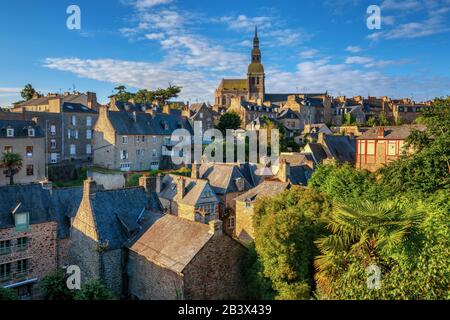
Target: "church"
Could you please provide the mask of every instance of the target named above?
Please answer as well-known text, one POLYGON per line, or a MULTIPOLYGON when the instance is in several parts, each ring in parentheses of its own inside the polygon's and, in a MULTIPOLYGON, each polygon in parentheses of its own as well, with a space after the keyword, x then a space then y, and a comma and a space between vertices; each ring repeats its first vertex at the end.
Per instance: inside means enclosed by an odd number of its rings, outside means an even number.
POLYGON ((276 93, 274 94, 266 93, 265 88, 265 74, 264 67, 262 63, 262 57, 257 27, 256 26, 253 42, 253 48, 251 52, 251 62, 248 67, 247 78, 245 79, 222 79, 215 93, 215 105, 221 108, 230 108, 232 98, 239 98, 243 101, 254 102, 255 104, 258 100, 264 103, 268 103, 276 105, 280 107, 284 106, 288 101, 289 96, 296 96, 302 99, 308 99, 308 98, 324 100, 329 97, 327 93, 292 93, 284 94, 276 93))
MULTIPOLYGON (((302 115, 305 123, 327 123, 331 121, 331 97, 326 93, 266 93, 265 82, 265 71, 262 62, 262 57, 257 27, 256 26, 253 41, 253 48, 251 52, 251 62, 248 67, 247 75, 247 79, 222 79, 215 93, 215 107, 219 109, 234 109, 239 113, 239 109, 267 111, 269 117, 276 116, 277 112, 288 108, 302 115)), ((248 116, 240 115, 246 118, 243 124, 245 125, 259 115, 259 113, 248 116)))

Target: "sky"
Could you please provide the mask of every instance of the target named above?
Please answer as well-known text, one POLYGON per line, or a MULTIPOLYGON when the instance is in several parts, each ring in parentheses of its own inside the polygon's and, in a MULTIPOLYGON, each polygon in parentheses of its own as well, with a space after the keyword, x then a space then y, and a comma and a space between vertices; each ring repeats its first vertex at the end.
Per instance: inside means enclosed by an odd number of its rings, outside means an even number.
POLYGON ((20 89, 29 82, 40 92, 91 91, 96 92, 101 103, 106 103, 115 86, 124 84, 131 91, 144 88, 152 90, 172 84, 184 87, 178 100, 196 102, 214 102, 214 91, 222 78, 245 78, 250 58, 254 28, 258 25, 263 61, 266 72, 266 93, 327 92, 333 95, 389 96, 394 98, 407 97, 420 101, 450 94, 450 0, 226 0, 69 0, 3 0, 0 4, 0 106, 6 106, 20 99, 20 89), (367 26, 367 8, 371 5, 378 5, 381 11, 381 30, 370 30, 367 26), (81 30, 67 29, 67 7, 77 5, 81 12, 81 30))

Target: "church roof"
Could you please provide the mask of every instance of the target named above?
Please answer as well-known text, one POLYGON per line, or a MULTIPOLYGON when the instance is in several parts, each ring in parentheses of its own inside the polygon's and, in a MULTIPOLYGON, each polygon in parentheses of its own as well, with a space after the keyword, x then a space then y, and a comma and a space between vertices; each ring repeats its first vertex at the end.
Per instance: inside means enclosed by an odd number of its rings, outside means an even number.
POLYGON ((219 84, 219 89, 226 90, 243 91, 247 91, 248 89, 247 83, 247 79, 222 79, 220 86, 219 84))
POLYGON ((248 74, 264 74, 264 68, 262 64, 254 62, 250 64, 248 68, 248 74))

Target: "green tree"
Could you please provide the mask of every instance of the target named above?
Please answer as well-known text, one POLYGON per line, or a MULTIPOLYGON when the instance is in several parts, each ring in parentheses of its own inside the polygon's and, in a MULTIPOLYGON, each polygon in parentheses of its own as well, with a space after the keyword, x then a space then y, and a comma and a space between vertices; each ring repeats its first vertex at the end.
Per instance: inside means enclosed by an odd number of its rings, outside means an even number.
POLYGON ((94 279, 87 282, 82 286, 81 290, 78 291, 75 296, 75 300, 113 300, 114 296, 112 292, 104 285, 102 281, 98 279, 94 279))
POLYGON ((17 300, 17 296, 13 290, 11 289, 7 289, 0 286, 0 301, 3 300, 17 300))
POLYGON ((240 128, 241 124, 241 120, 239 115, 233 112, 227 112, 221 117, 217 126, 217 129, 221 131, 224 135, 225 134, 227 129, 234 130, 236 130, 240 128))
POLYGON ((27 101, 31 100, 36 92, 36 91, 32 86, 31 84, 27 84, 21 92, 21 97, 26 101, 27 101))
MULTIPOLYGON (((309 299, 314 289, 313 274, 313 259, 317 251, 314 242, 323 232, 323 226, 320 222, 321 217, 328 212, 328 203, 321 194, 309 189, 299 188, 294 188, 274 198, 266 198, 256 203, 254 220, 255 228, 255 246, 260 265, 256 265, 255 269, 258 273, 256 277, 256 285, 267 287, 268 280, 275 293, 275 298, 285 300, 309 299)), ((271 293, 269 289, 265 291, 271 293)))
POLYGON ((417 196, 417 193, 431 194, 438 190, 445 189, 450 190, 450 97, 446 99, 436 99, 431 108, 425 110, 417 121, 427 127, 425 131, 414 130, 407 140, 405 146, 406 150, 415 150, 410 154, 406 154, 399 160, 381 169, 379 173, 381 174, 383 184, 393 193, 403 193, 407 192, 417 196))
POLYGON ((327 228, 331 234, 316 241, 321 254, 314 260, 317 271, 315 276, 320 294, 325 298, 350 299, 375 298, 367 287, 365 269, 371 265, 378 265, 385 274, 391 267, 389 257, 386 253, 400 245, 412 229, 417 217, 406 210, 397 202, 389 201, 378 203, 367 201, 336 205, 327 220, 327 228))
POLYGON ((42 300, 59 300, 61 301, 72 300, 74 295, 72 291, 68 289, 66 281, 65 273, 62 269, 58 269, 58 270, 42 278, 39 286, 41 290, 42 294, 42 300))
POLYGON ((16 153, 3 153, 0 164, 0 168, 2 168, 7 169, 3 172, 8 179, 9 176, 10 181, 10 185, 14 185, 14 175, 15 175, 21 170, 23 163, 23 161, 21 155, 16 153))

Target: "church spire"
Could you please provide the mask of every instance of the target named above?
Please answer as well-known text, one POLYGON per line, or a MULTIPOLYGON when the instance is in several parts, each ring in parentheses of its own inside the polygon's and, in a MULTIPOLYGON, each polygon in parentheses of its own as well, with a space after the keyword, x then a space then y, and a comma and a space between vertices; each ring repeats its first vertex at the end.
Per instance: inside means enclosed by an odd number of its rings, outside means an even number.
POLYGON ((253 44, 254 48, 259 48, 259 44, 258 29, 257 25, 255 25, 255 33, 253 41, 253 44))

